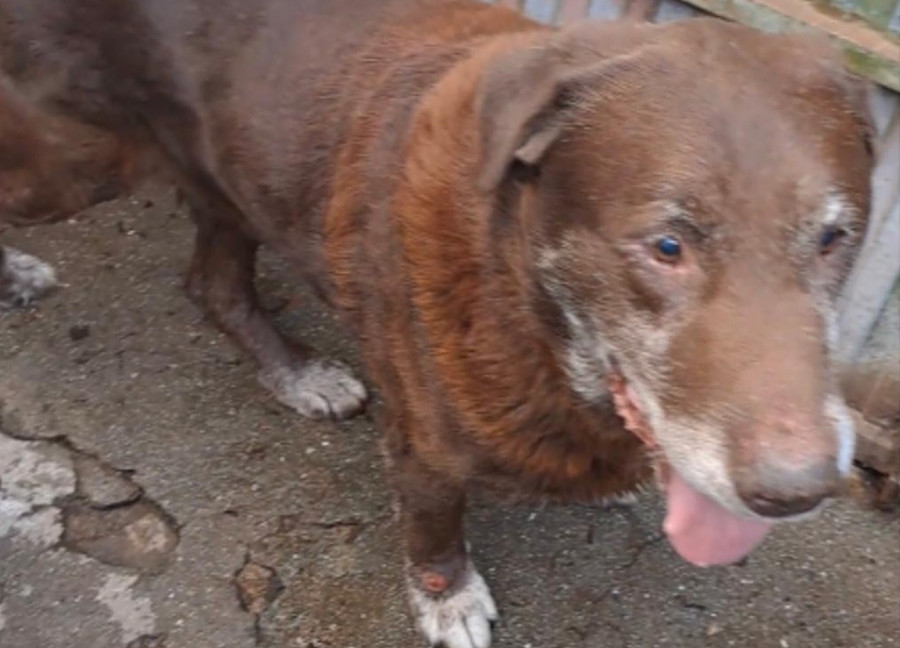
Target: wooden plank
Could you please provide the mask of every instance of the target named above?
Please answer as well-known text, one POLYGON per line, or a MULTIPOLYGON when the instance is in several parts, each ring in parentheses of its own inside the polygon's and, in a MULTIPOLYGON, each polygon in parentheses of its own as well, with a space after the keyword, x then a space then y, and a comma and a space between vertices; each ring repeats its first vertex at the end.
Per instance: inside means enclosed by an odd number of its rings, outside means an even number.
POLYGON ((892 15, 900 5, 899 0, 815 0, 823 6, 837 12, 858 17, 863 21, 881 31, 888 30, 892 15))
POLYGON ((889 476, 896 477, 900 472, 900 431, 882 428, 867 421, 855 410, 851 410, 856 430, 857 440, 855 459, 862 465, 889 476))
POLYGON ((839 378, 839 385, 848 405, 860 413, 869 422, 884 427, 897 427, 900 423, 900 365, 892 362, 882 367, 876 358, 874 363, 871 360, 867 363, 842 368, 839 378))
POLYGON ((708 12, 767 31, 812 30, 825 34, 837 42, 842 49, 849 67, 858 73, 868 77, 882 85, 900 91, 900 39, 878 31, 861 21, 824 13, 803 0, 686 0, 691 4, 708 12))
POLYGON ((868 49, 873 53, 894 61, 898 65, 900 65, 900 43, 882 34, 862 21, 824 12, 811 3, 795 0, 753 0, 759 5, 793 19, 798 20, 827 34, 846 40, 860 48, 868 49))

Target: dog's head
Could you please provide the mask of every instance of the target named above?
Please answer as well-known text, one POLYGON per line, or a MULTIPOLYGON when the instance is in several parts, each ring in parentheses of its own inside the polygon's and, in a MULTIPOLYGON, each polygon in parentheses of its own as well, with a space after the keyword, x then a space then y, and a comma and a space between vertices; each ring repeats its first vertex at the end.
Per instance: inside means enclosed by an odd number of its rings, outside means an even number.
POLYGON ((834 304, 866 230, 872 153, 862 85, 845 73, 829 48, 811 37, 769 35, 708 19, 673 26, 624 28, 586 25, 556 37, 552 44, 501 56, 485 78, 480 103, 484 160, 480 178, 482 189, 515 196, 513 207, 529 243, 539 308, 554 329, 564 332, 557 352, 574 390, 589 402, 613 398, 627 425, 655 449, 670 505, 665 526, 675 547, 686 559, 699 564, 730 562, 748 553, 774 521, 809 512, 834 493, 851 463, 855 435, 830 364, 837 336, 834 304))

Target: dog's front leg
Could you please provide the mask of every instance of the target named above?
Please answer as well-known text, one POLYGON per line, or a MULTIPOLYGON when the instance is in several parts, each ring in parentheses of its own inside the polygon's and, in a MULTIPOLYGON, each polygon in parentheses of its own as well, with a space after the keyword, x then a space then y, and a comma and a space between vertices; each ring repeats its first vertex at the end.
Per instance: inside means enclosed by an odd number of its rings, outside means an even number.
POLYGON ((367 390, 343 363, 320 359, 313 349, 299 340, 286 340, 260 307, 254 283, 255 261, 259 244, 240 226, 243 216, 211 190, 202 191, 186 182, 185 193, 197 230, 194 253, 187 281, 187 291, 207 311, 218 326, 235 340, 260 365, 259 380, 281 402, 305 416, 316 418, 344 418, 359 412, 367 401, 367 390))
POLYGON ((487 585, 470 560, 464 538, 463 521, 465 509, 465 493, 461 487, 428 470, 416 459, 407 456, 399 467, 398 475, 403 533, 406 547, 408 585, 411 605, 419 628, 431 645, 449 648, 488 648, 491 643, 491 623, 497 619, 497 610, 487 585))

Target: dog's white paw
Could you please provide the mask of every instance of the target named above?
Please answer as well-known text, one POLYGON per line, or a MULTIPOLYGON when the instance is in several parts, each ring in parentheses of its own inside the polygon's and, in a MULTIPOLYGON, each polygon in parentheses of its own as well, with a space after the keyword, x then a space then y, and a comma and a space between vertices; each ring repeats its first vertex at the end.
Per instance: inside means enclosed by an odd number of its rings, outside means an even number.
POLYGON ((28 305, 54 288, 57 284, 56 274, 53 267, 37 258, 9 247, 4 247, 2 251, 2 267, 0 267, 0 308, 8 309, 28 305))
POLYGON ((412 583, 409 587, 411 604, 419 629, 432 646, 442 646, 446 648, 488 648, 491 644, 491 622, 498 620, 497 609, 487 585, 482 577, 471 564, 462 578, 461 584, 446 594, 436 597, 427 594, 412 583))
POLYGON ((280 369, 260 372, 259 379, 262 385, 271 391, 278 401, 307 417, 317 419, 328 418, 341 419, 349 417, 361 411, 367 399, 366 387, 354 377, 350 369, 342 363, 316 361, 308 363, 297 369, 280 369))

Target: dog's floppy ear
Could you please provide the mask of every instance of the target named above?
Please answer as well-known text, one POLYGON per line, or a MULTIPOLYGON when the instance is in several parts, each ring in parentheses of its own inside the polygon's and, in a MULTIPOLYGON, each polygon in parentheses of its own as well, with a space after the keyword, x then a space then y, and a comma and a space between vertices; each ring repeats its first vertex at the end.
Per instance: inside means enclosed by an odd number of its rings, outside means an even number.
POLYGON ((874 159, 876 142, 876 129, 871 107, 871 102, 876 91, 874 83, 843 68, 838 82, 849 100, 867 150, 870 156, 874 159))
POLYGON ((561 128, 569 92, 565 79, 565 66, 558 58, 558 53, 542 48, 513 52, 499 57, 487 71, 481 85, 477 106, 482 150, 482 165, 478 179, 478 187, 485 192, 495 189, 515 162, 531 167, 537 164, 558 135, 561 128))
POLYGON ((579 102, 599 91, 605 81, 613 78, 624 69, 642 65, 643 47, 631 53, 586 63, 572 63, 560 47, 544 46, 511 52, 497 58, 484 74, 476 105, 479 119, 482 151, 482 165, 478 178, 478 188, 487 193, 496 189, 514 165, 535 169, 547 151, 556 140, 579 102))

